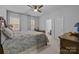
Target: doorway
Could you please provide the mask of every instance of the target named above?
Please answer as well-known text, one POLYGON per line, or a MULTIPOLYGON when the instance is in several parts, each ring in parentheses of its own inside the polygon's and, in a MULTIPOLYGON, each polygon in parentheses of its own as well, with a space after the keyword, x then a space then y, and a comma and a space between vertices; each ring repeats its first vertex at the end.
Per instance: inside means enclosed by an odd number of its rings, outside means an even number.
POLYGON ((46 35, 52 35, 52 21, 53 20, 50 19, 46 20, 46 35))

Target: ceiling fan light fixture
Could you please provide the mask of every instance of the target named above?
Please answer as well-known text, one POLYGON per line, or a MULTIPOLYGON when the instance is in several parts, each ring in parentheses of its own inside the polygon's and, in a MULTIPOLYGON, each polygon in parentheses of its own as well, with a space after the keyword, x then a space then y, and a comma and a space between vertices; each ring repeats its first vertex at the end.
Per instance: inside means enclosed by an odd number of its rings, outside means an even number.
POLYGON ((34 9, 34 12, 37 12, 37 9, 34 9))
POLYGON ((40 7, 41 8, 44 6, 42 5, 26 5, 29 6, 31 8, 33 8, 31 9, 35 12, 37 12, 41 13, 40 7))

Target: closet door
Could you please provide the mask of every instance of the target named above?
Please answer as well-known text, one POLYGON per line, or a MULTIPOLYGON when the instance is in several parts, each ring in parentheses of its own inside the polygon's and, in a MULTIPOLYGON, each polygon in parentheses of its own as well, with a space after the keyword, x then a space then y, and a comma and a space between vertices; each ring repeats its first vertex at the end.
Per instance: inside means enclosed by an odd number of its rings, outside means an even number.
POLYGON ((58 39, 58 35, 59 36, 63 34, 63 17, 56 17, 54 20, 54 32, 55 30, 54 35, 55 39, 58 39))

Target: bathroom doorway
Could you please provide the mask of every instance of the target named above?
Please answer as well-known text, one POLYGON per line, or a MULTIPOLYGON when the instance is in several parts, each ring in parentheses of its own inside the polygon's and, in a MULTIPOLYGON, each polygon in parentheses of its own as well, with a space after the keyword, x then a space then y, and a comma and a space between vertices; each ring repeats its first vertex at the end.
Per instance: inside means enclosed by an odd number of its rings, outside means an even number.
POLYGON ((46 20, 46 35, 52 35, 52 21, 53 20, 50 19, 46 20))

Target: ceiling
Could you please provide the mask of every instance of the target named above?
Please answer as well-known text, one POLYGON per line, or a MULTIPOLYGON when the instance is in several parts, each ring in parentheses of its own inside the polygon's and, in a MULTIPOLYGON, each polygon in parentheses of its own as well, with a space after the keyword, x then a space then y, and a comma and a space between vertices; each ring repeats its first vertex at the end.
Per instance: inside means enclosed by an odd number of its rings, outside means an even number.
POLYGON ((42 13, 36 12, 34 12, 31 8, 26 5, 0 5, 0 7, 5 8, 8 10, 16 12, 21 13, 27 14, 33 16, 41 16, 52 12, 58 9, 63 7, 63 4, 62 6, 60 5, 44 5, 41 9, 42 13))

